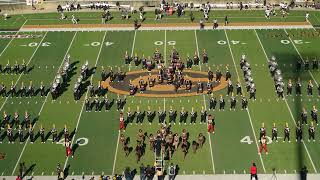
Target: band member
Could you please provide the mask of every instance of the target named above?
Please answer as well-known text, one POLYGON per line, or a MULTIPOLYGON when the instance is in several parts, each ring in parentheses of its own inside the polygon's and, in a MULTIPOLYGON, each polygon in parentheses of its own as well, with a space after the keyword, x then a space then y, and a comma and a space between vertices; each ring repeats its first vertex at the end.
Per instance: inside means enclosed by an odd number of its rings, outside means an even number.
POLYGON ((12 143, 14 143, 13 135, 13 131, 9 124, 8 125, 7 131, 7 135, 9 143, 9 144, 12 143))
POLYGON ((143 116, 142 118, 143 113, 140 111, 140 107, 138 106, 137 105, 137 109, 135 113, 136 117, 136 124, 140 123, 141 125, 143 121, 143 116))
POLYGON ((207 85, 207 94, 212 94, 213 90, 213 86, 211 82, 209 81, 211 80, 208 80, 207 85))
POLYGON ((13 119, 12 126, 16 126, 13 128, 15 129, 20 125, 19 116, 18 112, 16 111, 14 114, 13 119))
POLYGON ((20 144, 22 144, 24 140, 24 135, 23 130, 20 124, 18 130, 18 135, 20 144))
POLYGON ((297 79, 295 90, 296 88, 296 95, 300 95, 301 97, 301 90, 302 84, 301 86, 300 78, 298 78, 298 81, 297 79))
POLYGON ((260 129, 260 131, 259 142, 260 142, 262 137, 265 136, 266 136, 266 128, 264 127, 264 123, 262 123, 262 125, 260 129))
POLYGON ((150 106, 148 106, 147 115, 147 119, 149 123, 149 125, 151 125, 153 118, 154 112, 152 111, 151 110, 150 106))
POLYGON ((273 123, 272 132, 272 142, 274 139, 277 143, 278 141, 278 130, 275 123, 273 123))
POLYGON ((29 127, 28 133, 30 140, 31 144, 35 143, 34 142, 34 136, 33 127, 31 123, 30 122, 29 127))
POLYGON ((210 67, 209 66, 208 75, 208 79, 210 82, 213 81, 214 76, 213 72, 212 72, 210 67))
POLYGON ((203 64, 208 63, 208 54, 207 54, 205 49, 203 49, 202 58, 203 56, 203 64))
POLYGON ((287 89, 287 96, 291 95, 290 96, 292 95, 292 91, 293 85, 291 81, 291 79, 288 80, 287 89))
POLYGON ((313 95, 313 91, 312 91, 313 89, 313 85, 311 80, 310 80, 307 87, 307 94, 308 96, 312 96, 313 95))
POLYGON ((205 141, 205 138, 203 134, 201 133, 199 133, 198 138, 198 143, 200 148, 202 148, 205 141))
POLYGON ((145 139, 144 133, 141 128, 140 130, 139 128, 137 135, 137 142, 141 144, 144 142, 144 137, 145 139))
POLYGON ((217 101, 215 97, 211 96, 209 103, 209 110, 213 110, 214 111, 216 107, 217 101))
POLYGON ((303 124, 307 125, 308 124, 307 121, 307 112, 305 108, 303 108, 301 114, 301 122, 302 126, 303 124))
POLYGON ((165 124, 165 121, 166 113, 164 109, 163 112, 159 106, 158 110, 158 114, 159 122, 157 123, 161 124, 165 124))
POLYGON ((232 92, 233 94, 233 85, 231 80, 228 80, 227 92, 227 96, 229 96, 232 92))
POLYGON ((217 68, 216 73, 216 77, 215 82, 220 82, 221 80, 222 74, 219 68, 217 68))
POLYGON ((134 117, 134 115, 131 111, 130 107, 128 107, 127 114, 127 122, 131 124, 132 125, 134 117))
POLYGON ((119 121, 119 127, 120 131, 124 131, 125 133, 125 126, 123 114, 121 111, 119 121))
POLYGON ((26 131, 31 121, 30 120, 30 116, 28 112, 26 111, 25 110, 24 120, 24 122, 23 120, 25 127, 25 129, 26 131))
POLYGON ((127 51, 126 51, 124 56, 125 64, 130 64, 131 60, 129 56, 127 51))
POLYGON ((302 128, 300 123, 298 121, 296 129, 296 143, 298 141, 302 141, 302 137, 303 133, 302 128))
POLYGON ((58 142, 57 129, 56 131, 55 124, 53 124, 53 126, 51 130, 52 138, 52 143, 57 142, 58 142))
POLYGON ((194 125, 196 123, 197 113, 196 111, 195 113, 193 106, 192 109, 190 113, 191 119, 190 125, 191 124, 193 123, 194 125))
POLYGON ((203 83, 199 80, 198 79, 197 88, 197 93, 203 93, 203 83))
POLYGON ((176 110, 175 112, 172 108, 172 106, 170 106, 169 115, 169 123, 171 124, 173 122, 175 126, 176 118, 176 110))
POLYGON ((184 110, 184 108, 183 106, 180 112, 180 121, 179 123, 180 125, 183 121, 184 124, 186 124, 187 116, 188 116, 187 111, 184 110))
POLYGON ((312 119, 316 124, 317 125, 318 125, 317 112, 319 111, 316 109, 316 105, 315 107, 314 105, 311 111, 311 115, 312 119))
POLYGON ((202 105, 201 111, 200 124, 205 123, 206 123, 207 112, 202 105))
POLYGON ((286 123, 284 130, 284 138, 283 142, 285 142, 287 139, 289 143, 291 142, 290 139, 290 128, 288 127, 288 123, 286 123))
POLYGON ((315 142, 315 128, 313 124, 313 122, 311 122, 311 124, 308 130, 309 134, 308 142, 309 140, 309 143, 312 138, 313 142, 315 142))
POLYGON ((70 140, 69 137, 70 133, 69 135, 69 131, 66 124, 65 123, 63 131, 64 135, 64 138, 65 142, 70 140))
POLYGON ((209 114, 207 117, 207 125, 208 133, 213 133, 214 135, 215 131, 215 126, 214 117, 213 116, 209 114))
POLYGON ((219 104, 219 111, 223 110, 224 112, 225 102, 225 101, 222 95, 220 95, 219 104))
POLYGON ((242 97, 242 90, 240 82, 238 81, 236 85, 236 89, 237 93, 236 95, 241 95, 242 97))
POLYGON ((234 95, 233 96, 233 92, 230 98, 230 111, 233 109, 235 112, 236 104, 237 100, 236 99, 234 95))
POLYGON ((194 55, 193 60, 193 64, 198 66, 200 61, 199 56, 198 57, 197 52, 195 52, 194 55))
POLYGON ((40 133, 41 143, 45 143, 45 130, 41 124, 41 126, 39 132, 40 133))
POLYGON ((264 134, 261 138, 259 152, 260 155, 263 150, 264 150, 266 154, 268 154, 267 145, 267 140, 265 135, 264 134))
POLYGON ((248 105, 248 101, 244 96, 241 98, 241 102, 242 110, 246 109, 247 110, 248 105))

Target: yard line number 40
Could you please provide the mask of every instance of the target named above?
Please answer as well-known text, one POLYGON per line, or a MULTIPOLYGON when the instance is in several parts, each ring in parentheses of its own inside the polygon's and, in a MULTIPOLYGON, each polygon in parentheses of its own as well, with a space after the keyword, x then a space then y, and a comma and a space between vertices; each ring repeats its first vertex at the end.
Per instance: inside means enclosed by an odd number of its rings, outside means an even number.
MULTIPOLYGON (((246 144, 252 144, 254 141, 251 140, 250 136, 244 136, 240 141, 241 143, 246 144)), ((267 142, 267 144, 271 144, 272 143, 272 139, 268 136, 266 136, 267 142)))

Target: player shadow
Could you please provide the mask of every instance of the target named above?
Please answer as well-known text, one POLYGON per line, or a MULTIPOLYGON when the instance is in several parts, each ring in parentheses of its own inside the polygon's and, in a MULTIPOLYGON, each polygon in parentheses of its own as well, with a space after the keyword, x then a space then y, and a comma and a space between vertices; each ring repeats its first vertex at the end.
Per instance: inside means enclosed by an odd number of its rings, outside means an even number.
POLYGON ((74 156, 76 151, 79 147, 79 142, 76 142, 76 143, 72 145, 71 149, 73 153, 74 156))
MULTIPOLYGON (((24 74, 28 74, 34 69, 34 65, 26 69, 26 71, 24 71, 24 74)), ((21 71, 20 73, 22 73, 21 71)))
POLYGON ((73 76, 77 74, 76 71, 77 67, 76 66, 77 63, 78 65, 79 61, 76 61, 70 64, 70 69, 72 69, 68 72, 66 82, 64 82, 61 84, 61 88, 58 92, 55 98, 56 99, 58 99, 64 92, 68 90, 68 88, 70 85, 71 80, 73 76))
POLYGON ((2 142, 2 141, 6 136, 6 132, 5 132, 1 134, 1 131, 0 134, 0 142, 2 142))
POLYGON ((31 124, 33 125, 39 120, 39 116, 37 116, 32 120, 31 124))
POLYGON ((68 177, 69 173, 70 165, 68 165, 63 171, 63 173, 65 178, 63 179, 66 179, 68 177))
POLYGON ((61 130, 58 135, 57 137, 58 141, 61 139, 64 134, 64 132, 65 131, 61 130))
POLYGON ((112 100, 106 108, 106 110, 110 110, 113 105, 115 100, 113 98, 112 100))
MULTIPOLYGON (((50 131, 46 134, 45 139, 46 142, 52 134, 52 132, 50 131)), ((54 141, 53 138, 52 141, 54 141)))
POLYGON ((33 172, 34 168, 35 168, 36 164, 32 164, 26 171, 22 176, 22 179, 30 173, 33 172))
POLYGON ((80 97, 78 98, 81 98, 82 97, 85 92, 86 94, 89 84, 90 86, 90 81, 85 81, 85 82, 80 84, 80 97))
POLYGON ((76 130, 76 128, 74 128, 74 130, 70 133, 69 138, 70 139, 72 139, 74 137, 76 130))

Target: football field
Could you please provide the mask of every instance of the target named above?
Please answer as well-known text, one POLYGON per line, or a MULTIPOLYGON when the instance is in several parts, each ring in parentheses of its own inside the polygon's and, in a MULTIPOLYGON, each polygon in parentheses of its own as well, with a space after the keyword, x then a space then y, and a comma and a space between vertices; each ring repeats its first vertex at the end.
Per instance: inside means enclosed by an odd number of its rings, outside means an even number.
MULTIPOLYGON (((305 165, 310 173, 318 173, 320 169, 320 134, 316 125, 316 142, 308 141, 308 125, 303 126, 303 141, 295 141, 296 122, 300 121, 302 108, 306 108, 308 112, 308 123, 311 122, 310 112, 313 106, 320 108, 318 90, 320 79, 320 69, 313 69, 296 71, 296 60, 309 61, 320 58, 320 35, 317 29, 270 29, 266 30, 255 29, 227 30, 219 29, 215 30, 181 30, 115 31, 27 32, 1 32, 0 35, 28 34, 33 37, 21 38, 0 38, 0 63, 3 67, 9 61, 12 65, 17 61, 20 65, 24 60, 30 68, 27 74, 0 74, 0 80, 9 88, 12 82, 19 88, 23 81, 27 86, 31 80, 36 88, 43 82, 46 87, 50 87, 57 73, 61 70, 64 58, 69 54, 72 71, 67 86, 55 101, 48 92, 48 96, 20 97, 0 97, 0 113, 5 111, 12 116, 17 111, 21 118, 26 110, 30 113, 36 136, 36 142, 32 144, 27 136, 21 145, 17 136, 14 144, 9 144, 5 129, 1 130, 2 144, 0 144, 0 153, 4 156, 0 161, 0 175, 18 175, 19 162, 26 162, 28 175, 55 175, 56 166, 59 162, 66 170, 69 175, 80 175, 121 174, 126 167, 138 170, 141 163, 153 166, 155 158, 146 139, 146 148, 140 162, 136 161, 135 149, 138 130, 141 129, 148 134, 155 134, 160 129, 157 112, 159 108, 168 112, 171 107, 179 113, 182 107, 190 113, 193 107, 198 113, 196 124, 190 124, 190 114, 186 124, 172 124, 171 130, 175 133, 181 134, 184 128, 189 132, 189 142, 196 141, 199 133, 203 133, 206 139, 203 147, 192 153, 191 146, 185 160, 181 148, 174 152, 171 160, 165 161, 166 166, 172 163, 179 165, 179 174, 247 174, 252 161, 256 163, 260 173, 272 173, 274 168, 280 174, 291 174, 299 172, 305 165), (84 83, 96 86, 101 79, 100 73, 103 66, 106 70, 133 72, 141 70, 141 65, 137 66, 132 62, 128 66, 123 62, 126 50, 130 56, 152 56, 157 48, 164 57, 164 65, 169 64, 171 51, 174 47, 185 62, 187 55, 201 54, 204 48, 208 54, 209 63, 191 67, 193 71, 202 72, 221 70, 224 76, 227 66, 232 75, 231 79, 234 84, 239 80, 244 90, 246 85, 240 65, 240 57, 244 54, 251 65, 252 76, 257 89, 256 100, 249 100, 247 111, 241 109, 241 96, 236 96, 237 102, 236 111, 230 110, 230 97, 226 96, 227 92, 226 88, 215 91, 212 96, 219 98, 221 94, 226 102, 225 111, 209 110, 209 101, 211 95, 203 94, 185 97, 153 97, 125 96, 120 94, 120 98, 125 98, 124 115, 129 107, 135 112, 138 106, 142 112, 148 110, 148 106, 157 113, 150 125, 145 116, 143 124, 128 124, 124 135, 130 138, 128 145, 134 149, 127 157, 119 141, 119 112, 114 102, 109 111, 86 111, 84 100, 90 96, 87 91, 76 102, 73 97, 73 87, 80 73, 81 67, 87 60, 94 73, 84 83), (271 56, 275 56, 282 72, 285 84, 291 79, 294 84, 300 78, 302 85, 302 96, 296 96, 295 91, 292 96, 287 96, 283 99, 278 98, 268 66, 268 62, 271 56), (77 144, 74 149, 74 157, 66 158, 63 138, 57 143, 52 143, 52 137, 48 133, 54 124, 61 135, 65 124, 71 133, 73 144, 77 144), (207 134, 207 124, 200 124, 200 112, 202 107, 215 117, 216 129, 215 134, 207 134), (269 154, 258 154, 260 128, 263 122, 266 128, 269 154), (282 142, 284 135, 283 130, 287 122, 291 130, 291 142, 282 142), (271 129, 275 122, 278 128, 279 142, 271 141, 271 129), (45 128, 47 143, 41 143, 38 132, 41 125, 45 128), (314 84, 313 96, 307 96, 307 85, 310 80, 314 84)), ((116 101, 118 95, 107 91, 108 99, 116 101)), ((249 94, 244 91, 244 96, 249 98, 249 94)), ((166 122, 170 121, 167 115, 166 122)))

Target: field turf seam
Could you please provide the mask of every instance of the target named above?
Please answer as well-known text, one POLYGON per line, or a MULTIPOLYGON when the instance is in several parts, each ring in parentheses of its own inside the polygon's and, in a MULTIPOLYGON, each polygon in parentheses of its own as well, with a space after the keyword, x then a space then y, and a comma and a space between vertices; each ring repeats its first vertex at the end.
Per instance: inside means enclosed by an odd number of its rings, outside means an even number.
MULTIPOLYGON (((233 62, 235 69, 238 79, 239 83, 241 81, 240 78, 237 68, 234 58, 231 47, 230 45, 228 36, 226 30, 224 30, 227 41, 227 42, 230 52, 233 62)), ((259 151, 258 139, 257 138, 254 128, 250 112, 249 113, 249 108, 247 108, 247 111, 246 109, 249 119, 249 120, 253 134, 255 139, 255 143, 258 151, 259 151)), ((263 169, 264 173, 266 173, 266 170, 263 159, 260 153, 259 155, 260 159, 263 169)), ((241 85, 242 87, 242 84, 241 85)))
MULTIPOLYGON (((313 168, 315 173, 317 173, 317 170, 312 159, 307 147, 304 141, 302 141, 302 142, 307 153, 309 159, 313 168)), ((284 100, 292 120, 295 126, 297 126, 296 121, 291 110, 290 106, 289 106, 287 101, 285 98, 284 100)), ((269 61, 267 54, 265 50, 258 34, 255 29, 255 33, 262 49, 266 58, 267 61, 269 61)), ((293 44, 295 44, 292 41, 290 42, 293 44)), ((285 32, 287 33, 286 30, 285 32)))

